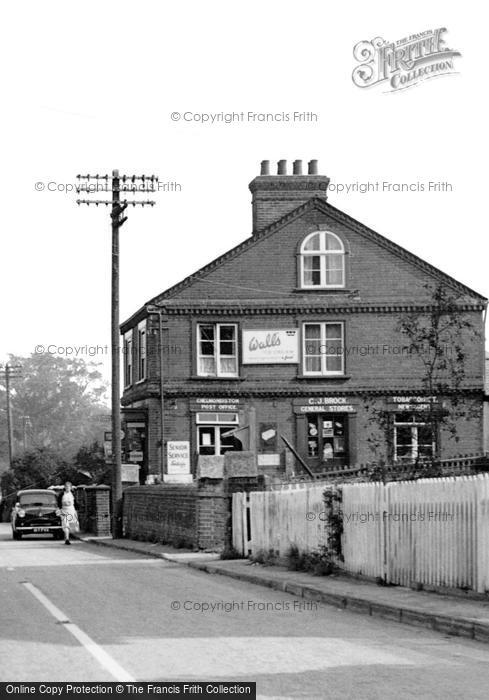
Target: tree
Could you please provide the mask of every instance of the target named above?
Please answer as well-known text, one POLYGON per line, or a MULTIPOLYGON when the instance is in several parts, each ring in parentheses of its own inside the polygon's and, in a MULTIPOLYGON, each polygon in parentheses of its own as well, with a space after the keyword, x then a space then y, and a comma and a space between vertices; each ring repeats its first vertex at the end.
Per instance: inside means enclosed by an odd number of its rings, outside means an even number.
POLYGON ((12 468, 2 474, 0 481, 0 487, 2 495, 2 499, 7 505, 11 505, 17 491, 28 488, 39 488, 43 489, 60 482, 60 475, 67 465, 61 456, 49 448, 43 448, 25 452, 21 455, 13 458, 12 468))
POLYGON ((462 417, 472 417, 478 407, 473 400, 468 400, 463 390, 466 378, 468 357, 467 348, 480 339, 480 334, 461 307, 463 300, 462 296, 456 294, 443 283, 439 283, 434 287, 424 285, 431 297, 428 311, 406 314, 399 319, 397 330, 407 339, 409 352, 414 354, 421 368, 421 382, 427 397, 428 408, 426 416, 434 441, 434 458, 440 457, 440 446, 435 437, 440 429, 446 430, 455 441, 459 441, 457 426, 458 420, 462 417))
POLYGON ((111 479, 111 466, 106 464, 103 446, 96 441, 90 445, 81 447, 74 459, 73 464, 79 475, 83 475, 95 484, 110 483, 111 479))
MULTIPOLYGON (((425 423, 429 426, 433 444, 432 464, 425 464, 424 475, 433 475, 433 464, 440 456, 440 442, 436 437, 444 430, 455 442, 459 442, 458 425, 460 418, 470 419, 480 413, 480 402, 466 390, 468 355, 467 349, 480 340, 481 336, 464 308, 465 299, 442 282, 433 285, 424 285, 429 300, 420 309, 399 317, 395 329, 406 341, 404 349, 413 362, 413 380, 418 383, 419 391, 425 398, 422 415, 425 423)), ((369 430, 367 439, 381 471, 393 453, 389 413, 377 398, 367 404, 369 430)))
MULTIPOLYGON (((10 356, 10 363, 22 365, 22 375, 12 383, 12 407, 14 423, 14 437, 17 449, 26 439, 29 449, 38 449, 49 448, 69 460, 83 444, 89 444, 100 435, 100 414, 107 411, 105 400, 106 386, 96 363, 86 363, 82 358, 71 359, 48 354, 33 354, 29 357, 10 356), (27 421, 27 430, 24 434, 24 421, 27 421)), ((4 434, 0 433, 0 448, 4 434)))

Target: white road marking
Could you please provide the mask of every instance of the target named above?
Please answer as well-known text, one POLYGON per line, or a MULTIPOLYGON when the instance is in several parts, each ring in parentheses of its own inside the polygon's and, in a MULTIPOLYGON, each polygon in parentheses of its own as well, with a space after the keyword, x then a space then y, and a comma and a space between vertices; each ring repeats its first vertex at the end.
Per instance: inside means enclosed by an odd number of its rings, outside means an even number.
MULTIPOLYGON (((174 568, 176 563, 157 558, 139 559, 101 559, 86 558, 74 560, 61 557, 55 560, 45 558, 34 561, 20 561, 19 557, 15 557, 19 562, 15 562, 18 568, 25 568, 40 567, 44 568, 56 566, 61 566, 65 567, 74 566, 108 566, 127 565, 131 566, 152 565, 160 565, 165 564, 170 568, 174 568)), ((8 570, 14 570, 14 567, 4 567, 8 570)), ((4 568, 1 564, 0 569, 4 568)))
POLYGON ((29 582, 22 582, 22 584, 48 611, 58 622, 63 623, 63 627, 68 630, 87 651, 98 661, 100 665, 112 675, 116 681, 125 682, 132 682, 136 680, 103 649, 75 624, 70 622, 65 614, 46 597, 36 586, 29 582))

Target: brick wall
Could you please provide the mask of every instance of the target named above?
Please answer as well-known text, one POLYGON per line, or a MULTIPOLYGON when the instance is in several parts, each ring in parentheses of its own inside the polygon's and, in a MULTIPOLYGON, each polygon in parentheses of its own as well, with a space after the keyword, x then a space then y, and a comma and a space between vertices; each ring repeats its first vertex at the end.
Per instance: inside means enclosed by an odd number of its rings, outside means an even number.
POLYGON ((239 477, 227 480, 205 478, 192 485, 161 485, 130 487, 124 491, 123 512, 124 536, 128 538, 165 543, 173 546, 204 550, 221 551, 231 544, 231 507, 232 493, 236 491, 264 489, 266 482, 265 477, 239 477))
POLYGON ((197 513, 197 489, 195 485, 168 485, 130 487, 124 491, 123 506, 123 513, 124 535, 130 538, 148 541, 156 541, 178 547, 198 548, 197 513))
POLYGON ((219 479, 201 479, 198 483, 197 516, 198 542, 198 549, 223 550, 227 543, 231 541, 231 500, 223 481, 219 479))
POLYGON ((110 486, 101 485, 99 486, 89 486, 85 487, 85 502, 84 525, 85 530, 90 533, 99 536, 109 536, 111 531, 110 512, 110 486))

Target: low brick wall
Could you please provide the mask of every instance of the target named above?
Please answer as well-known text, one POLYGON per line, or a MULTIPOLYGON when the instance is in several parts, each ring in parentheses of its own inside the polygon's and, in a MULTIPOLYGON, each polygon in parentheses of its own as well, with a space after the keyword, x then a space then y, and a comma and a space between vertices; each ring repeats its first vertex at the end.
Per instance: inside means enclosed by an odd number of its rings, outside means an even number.
POLYGON ((129 487, 123 493, 123 519, 124 537, 146 541, 156 541, 178 547, 198 548, 197 525, 197 488, 195 484, 183 485, 164 484, 158 485, 129 487))
POLYGON ((185 547, 200 550, 222 551, 231 542, 231 498, 223 480, 207 478, 188 485, 163 484, 159 485, 129 487, 124 491, 123 506, 123 524, 125 537, 147 541, 156 541, 178 547, 185 547))

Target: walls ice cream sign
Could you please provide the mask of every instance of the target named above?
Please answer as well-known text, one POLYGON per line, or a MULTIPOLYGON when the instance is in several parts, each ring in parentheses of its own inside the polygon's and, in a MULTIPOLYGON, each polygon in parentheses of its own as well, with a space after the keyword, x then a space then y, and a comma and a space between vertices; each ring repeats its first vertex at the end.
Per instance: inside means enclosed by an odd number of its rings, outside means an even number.
POLYGON ((395 42, 389 42, 379 37, 369 41, 362 41, 356 44, 353 51, 355 60, 360 64, 355 67, 352 74, 352 80, 357 87, 365 88, 384 83, 388 86, 388 93, 414 86, 427 79, 455 73, 454 58, 461 56, 460 52, 447 48, 444 41, 443 36, 447 30, 443 28, 428 30, 399 40, 395 42))

